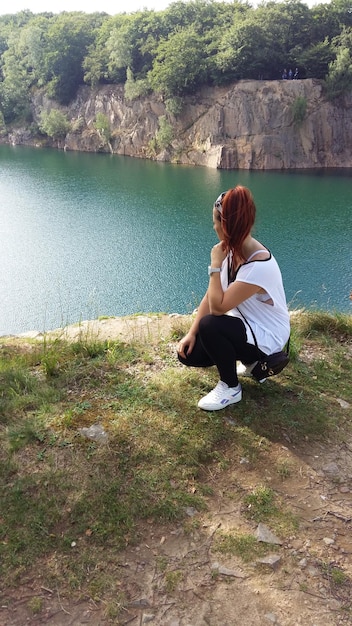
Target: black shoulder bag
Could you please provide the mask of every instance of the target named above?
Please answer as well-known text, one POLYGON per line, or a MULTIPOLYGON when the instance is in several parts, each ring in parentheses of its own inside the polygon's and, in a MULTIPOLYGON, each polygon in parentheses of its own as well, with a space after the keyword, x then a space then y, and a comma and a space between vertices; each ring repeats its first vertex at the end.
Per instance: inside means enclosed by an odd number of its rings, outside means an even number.
MULTIPOLYGON (((254 367, 251 372, 251 375, 259 382, 264 380, 265 378, 273 376, 280 373, 285 368, 289 362, 289 350, 290 338, 289 338, 284 349, 261 358, 254 367)), ((241 311, 237 308, 240 314, 248 326, 252 334, 255 345, 259 351, 259 349, 255 334, 250 324, 241 311)))

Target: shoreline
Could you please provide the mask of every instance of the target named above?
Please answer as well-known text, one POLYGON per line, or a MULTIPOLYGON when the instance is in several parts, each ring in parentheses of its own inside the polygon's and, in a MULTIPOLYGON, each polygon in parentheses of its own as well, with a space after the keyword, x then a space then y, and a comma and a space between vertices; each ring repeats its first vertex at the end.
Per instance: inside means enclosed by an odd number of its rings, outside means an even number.
POLYGON ((0 340, 23 339, 44 340, 44 338, 60 339, 72 341, 78 341, 84 339, 113 340, 119 339, 123 340, 140 339, 154 339, 170 332, 171 324, 177 320, 182 320, 186 321, 191 320, 193 314, 163 313, 150 313, 148 314, 138 314, 126 316, 120 316, 97 319, 87 320, 67 325, 67 326, 45 331, 31 330, 20 333, 0 335, 0 340))
MULTIPOLYGON (((46 331, 32 330, 19 333, 0 334, 0 340, 23 339, 42 341, 47 338, 54 339, 61 339, 70 341, 91 340, 111 340, 156 339, 168 334, 177 320, 185 324, 190 323, 196 310, 189 314, 171 313, 144 313, 122 316, 105 317, 78 322, 46 331)), ((334 315, 338 314, 352 316, 352 312, 320 311, 301 308, 289 311, 290 318, 303 314, 315 313, 319 312, 328 315, 334 315)))

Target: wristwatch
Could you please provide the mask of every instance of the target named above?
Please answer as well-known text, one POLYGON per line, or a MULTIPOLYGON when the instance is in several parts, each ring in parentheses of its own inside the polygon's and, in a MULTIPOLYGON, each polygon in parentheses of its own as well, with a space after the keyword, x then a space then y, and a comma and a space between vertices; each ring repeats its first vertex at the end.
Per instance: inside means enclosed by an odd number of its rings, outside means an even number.
POLYGON ((214 273, 219 273, 221 272, 221 268, 217 267, 218 268, 214 268, 210 266, 208 266, 208 274, 209 276, 214 273))

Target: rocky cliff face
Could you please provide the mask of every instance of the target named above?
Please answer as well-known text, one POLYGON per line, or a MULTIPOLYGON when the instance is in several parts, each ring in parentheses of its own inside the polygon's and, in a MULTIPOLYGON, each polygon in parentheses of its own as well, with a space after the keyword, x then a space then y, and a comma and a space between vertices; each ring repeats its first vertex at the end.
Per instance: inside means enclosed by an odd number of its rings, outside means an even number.
MULTIPOLYGON (((323 98, 321 81, 306 80, 266 81, 239 81, 230 86, 207 89, 184 100, 182 112, 176 117, 168 113, 161 98, 154 96, 127 101, 122 86, 103 86, 96 90, 85 87, 81 88, 75 101, 67 108, 62 108, 72 123, 72 130, 61 144, 66 150, 91 151, 110 151, 117 154, 225 169, 281 169, 304 168, 333 168, 352 167, 352 93, 337 103, 328 102, 323 98), (162 116, 166 116, 167 123, 172 127, 173 140, 164 148, 159 150, 155 141, 162 116), (97 112, 104 114, 109 120, 111 132, 109 142, 96 131, 95 126, 97 112), (297 118, 297 102, 303 103, 304 115, 297 118)), ((37 94, 33 101, 34 118, 38 118, 42 109, 59 108, 54 103, 37 94)), ((19 135, 12 135, 10 139, 13 143, 28 142, 19 135)))

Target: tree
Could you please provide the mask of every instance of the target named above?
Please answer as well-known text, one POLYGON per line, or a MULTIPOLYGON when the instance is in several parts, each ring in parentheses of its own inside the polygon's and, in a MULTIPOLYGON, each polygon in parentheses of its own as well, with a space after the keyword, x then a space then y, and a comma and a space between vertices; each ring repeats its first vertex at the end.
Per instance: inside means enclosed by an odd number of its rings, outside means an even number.
POLYGON ((75 96, 80 85, 87 83, 94 87, 103 82, 125 84, 125 96, 130 99, 146 94, 151 88, 172 101, 195 91, 204 85, 221 84, 243 78, 280 78, 284 67, 299 67, 299 76, 322 78, 328 75, 327 85, 334 85, 339 93, 342 80, 345 89, 348 85, 349 65, 347 50, 352 56, 352 13, 351 0, 332 0, 328 5, 322 4, 309 9, 307 5, 299 0, 265 0, 254 9, 247 0, 177 0, 163 11, 142 10, 131 14, 123 13, 112 17, 102 13, 88 14, 79 12, 35 15, 26 10, 14 15, 0 16, 0 108, 6 124, 16 120, 31 120, 31 93, 38 87, 43 88, 49 96, 62 104, 68 104, 75 96))
POLYGON ((256 78, 260 77, 270 79, 280 78, 284 67, 297 67, 300 54, 312 43, 312 34, 314 23, 310 10, 306 5, 298 0, 287 0, 283 2, 266 2, 261 4, 254 10, 247 10, 244 14, 237 11, 234 17, 233 24, 221 33, 221 37, 215 57, 214 64, 222 78, 222 82, 242 78, 256 78))
POLYGON ((136 80, 146 78, 148 72, 152 67, 154 52, 162 35, 167 36, 167 32, 162 28, 162 18, 153 11, 146 10, 132 15, 125 14, 114 18, 114 26, 108 39, 106 45, 109 57, 108 70, 110 76, 114 76, 117 72, 122 70, 126 73, 129 67, 136 80))
POLYGON ((161 42, 158 47, 152 69, 149 75, 149 80, 152 87, 155 91, 159 92, 168 97, 179 96, 190 92, 202 84, 206 71, 206 64, 202 44, 193 25, 179 31, 171 35, 168 39, 161 42))
POLYGON ((68 104, 76 94, 78 88, 83 82, 84 73, 83 62, 89 47, 94 40, 94 34, 91 19, 95 25, 95 19, 81 13, 61 13, 50 24, 47 35, 46 50, 46 71, 49 78, 47 85, 48 95, 63 104, 68 104))
POLYGON ((344 27, 352 27, 352 8, 350 0, 331 0, 330 6, 332 13, 337 17, 340 27, 340 31, 344 27))
POLYGON ((336 60, 329 64, 329 71, 326 80, 327 95, 329 99, 334 99, 352 91, 352 60, 350 50, 346 47, 341 47, 337 53, 336 60))
POLYGON ((57 109, 52 109, 48 112, 45 111, 41 113, 40 118, 39 127, 42 132, 52 138, 58 140, 64 138, 70 129, 70 123, 68 120, 66 115, 57 109))
POLYGON ((265 33, 260 25, 250 20, 241 23, 233 25, 231 29, 223 35, 215 61, 217 69, 222 75, 225 80, 234 80, 244 78, 258 78, 258 76, 263 74, 268 77, 266 72, 269 58, 271 65, 275 67, 275 54, 272 50, 272 46, 271 39, 267 40, 265 33))
POLYGON ((334 59, 334 52, 331 43, 326 36, 325 40, 314 44, 296 54, 297 65, 301 68, 301 74, 309 78, 313 77, 315 78, 324 79, 328 70, 329 63, 334 59))
POLYGON ((135 80, 132 72, 130 68, 127 68, 127 77, 124 88, 124 91, 126 99, 131 101, 145 95, 150 91, 151 91, 148 79, 143 79, 135 80))
POLYGON ((21 35, 21 31, 16 28, 12 31, 8 41, 8 47, 2 55, 2 66, 3 80, 0 84, 0 105, 4 118, 7 123, 12 121, 17 118, 23 118, 28 121, 31 117, 30 104, 30 89, 32 80, 27 70, 26 52, 21 35))
POLYGON ((38 16, 32 20, 21 30, 20 37, 26 62, 27 72, 31 76, 32 84, 36 83, 39 87, 46 84, 50 77, 49 71, 47 65, 47 57, 48 51, 47 47, 48 33, 50 25, 50 20, 42 16, 38 16))

